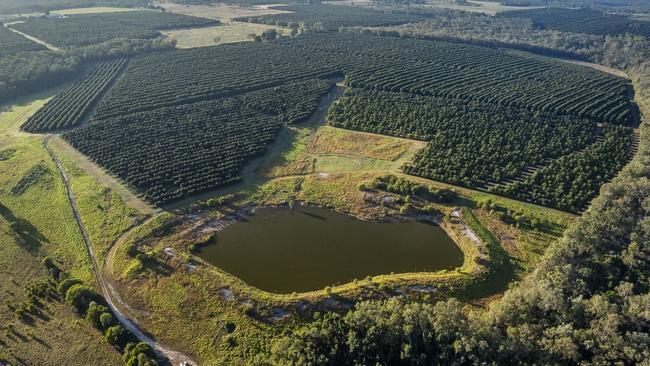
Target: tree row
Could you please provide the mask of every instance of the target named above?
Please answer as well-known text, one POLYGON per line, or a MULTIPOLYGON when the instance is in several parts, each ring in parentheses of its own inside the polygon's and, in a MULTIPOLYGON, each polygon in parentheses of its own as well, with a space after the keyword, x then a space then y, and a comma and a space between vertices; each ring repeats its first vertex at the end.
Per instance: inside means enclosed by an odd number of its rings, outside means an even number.
POLYGON ((93 107, 128 63, 128 59, 121 58, 112 61, 108 61, 97 64, 87 76, 80 80, 48 102, 32 116, 27 121, 21 128, 29 132, 41 132, 66 129, 77 126, 87 118, 93 107))

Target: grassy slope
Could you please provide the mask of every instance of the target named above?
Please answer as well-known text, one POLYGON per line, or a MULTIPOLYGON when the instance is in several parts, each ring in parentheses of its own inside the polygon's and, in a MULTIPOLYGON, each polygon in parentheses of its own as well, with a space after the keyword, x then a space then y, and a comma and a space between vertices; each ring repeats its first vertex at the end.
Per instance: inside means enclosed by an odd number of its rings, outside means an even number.
MULTIPOLYGON (((24 295, 22 287, 31 282, 44 278, 46 274, 40 262, 43 257, 48 256, 56 259, 75 276, 92 283, 93 279, 86 253, 66 199, 64 187, 53 163, 42 145, 42 137, 24 135, 18 132, 18 127, 46 101, 42 99, 6 108, 0 116, 0 151, 9 148, 17 150, 11 159, 0 162, 0 202, 5 206, 0 223, 0 291, 4 300, 14 303, 21 302, 24 295), (11 195, 10 190, 34 164, 40 164, 47 169, 47 173, 35 182, 20 196, 11 195)), ((75 316, 67 305, 56 302, 49 302, 44 305, 45 318, 30 325, 19 322, 4 304, 0 311, 0 321, 5 329, 0 335, 0 364, 3 359, 14 364, 49 364, 58 365, 119 364, 121 358, 86 321, 75 316)))
POLYGON ((127 204, 115 193, 111 189, 101 185, 92 177, 79 168, 72 164, 70 160, 59 155, 69 176, 72 190, 75 196, 81 217, 89 234, 100 264, 101 265, 108 250, 113 243, 120 235, 145 218, 143 214, 127 204))

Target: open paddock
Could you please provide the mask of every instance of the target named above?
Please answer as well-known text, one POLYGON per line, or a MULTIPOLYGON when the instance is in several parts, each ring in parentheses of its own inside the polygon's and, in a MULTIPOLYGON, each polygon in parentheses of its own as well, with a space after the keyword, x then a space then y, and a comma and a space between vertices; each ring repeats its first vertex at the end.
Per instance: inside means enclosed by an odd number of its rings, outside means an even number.
POLYGON ((161 32, 164 36, 177 42, 177 47, 182 49, 211 46, 228 43, 232 43, 248 41, 253 41, 248 35, 253 34, 259 35, 267 30, 273 29, 277 30, 279 34, 284 35, 289 33, 289 30, 281 27, 239 22, 234 22, 225 25, 197 28, 166 31, 161 32))

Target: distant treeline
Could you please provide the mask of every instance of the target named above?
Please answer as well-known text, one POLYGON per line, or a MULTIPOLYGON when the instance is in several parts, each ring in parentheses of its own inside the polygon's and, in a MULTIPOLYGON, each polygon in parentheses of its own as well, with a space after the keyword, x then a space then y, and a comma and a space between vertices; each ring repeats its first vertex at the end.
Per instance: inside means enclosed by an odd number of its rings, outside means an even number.
POLYGON ((340 27, 353 26, 359 26, 374 27, 396 25, 425 20, 427 15, 415 14, 409 14, 402 12, 385 12, 368 8, 350 6, 328 5, 291 5, 274 7, 272 8, 292 12, 278 14, 244 17, 235 19, 241 21, 289 27, 299 27, 303 29, 314 31, 337 31, 340 27))
POLYGON ((53 87, 71 79, 80 74, 84 65, 98 61, 107 60, 140 53, 173 48, 173 43, 163 40, 130 40, 118 39, 91 46, 62 52, 43 51, 29 52, 22 52, 0 58, 0 103, 5 102, 14 98, 53 87))
POLYGON ((628 34, 646 37, 650 37, 650 22, 633 20, 627 16, 610 14, 604 13, 598 10, 586 9, 544 8, 529 10, 504 12, 499 16, 508 17, 518 17, 531 19, 535 26, 545 29, 557 30, 565 32, 615 36, 628 34))
POLYGON ((197 27, 220 24, 218 20, 194 17, 180 14, 152 11, 131 11, 125 12, 72 15, 62 19, 56 18, 31 18, 22 23, 10 25, 15 29, 38 38, 59 47, 78 47, 96 44, 118 38, 127 39, 150 39, 160 36, 159 30, 197 27))
POLYGON ((541 6, 564 7, 572 8, 581 7, 590 7, 610 11, 641 12, 650 12, 650 3, 646 0, 618 0, 614 1, 610 0, 501 0, 500 3, 504 5, 517 6, 541 6))
POLYGON ((55 46, 62 47, 63 51, 51 51, 4 27, 0 27, 0 40, 3 46, 0 50, 0 102, 60 84, 78 76, 85 64, 99 61, 103 61, 145 52, 173 48, 173 41, 157 38, 160 34, 159 29, 191 27, 218 24, 218 21, 170 13, 151 11, 137 11, 116 13, 73 15, 62 19, 32 18, 23 23, 11 24, 10 27, 35 36, 55 46))
MULTIPOLYGON (((345 27, 340 30, 348 32, 355 32, 367 34, 373 34, 381 36, 404 37, 427 40, 458 43, 498 49, 499 48, 506 48, 533 53, 538 55, 568 59, 582 61, 590 61, 589 57, 574 52, 527 44, 508 43, 503 41, 493 40, 469 39, 458 38, 458 35, 434 35, 418 34, 415 32, 401 32, 397 30, 390 30, 390 28, 379 28, 349 27, 345 27)), ((428 23, 420 23, 410 24, 407 26, 416 26, 428 23)))
POLYGON ((14 14, 40 12, 70 8, 84 7, 101 6, 124 7, 143 7, 149 5, 149 0, 0 0, 0 14, 14 14))
POLYGON ((624 69, 641 63, 650 57, 650 44, 645 37, 626 35, 612 36, 565 32, 554 30, 541 29, 533 25, 533 20, 523 17, 492 16, 448 10, 431 11, 425 21, 395 26, 372 28, 358 26, 343 28, 347 31, 416 38, 439 39, 484 46, 510 48, 548 56, 567 58, 582 60, 586 59, 593 62, 620 69, 624 69))

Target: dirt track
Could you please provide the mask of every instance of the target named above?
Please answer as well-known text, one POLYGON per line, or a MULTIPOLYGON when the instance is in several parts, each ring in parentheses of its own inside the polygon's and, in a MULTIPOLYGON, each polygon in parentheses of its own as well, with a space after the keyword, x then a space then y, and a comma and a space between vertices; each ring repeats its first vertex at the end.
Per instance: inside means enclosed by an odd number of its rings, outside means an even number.
POLYGON ((73 211, 73 214, 83 238, 84 243, 92 262, 93 270, 104 297, 111 310, 123 326, 130 331, 138 338, 142 341, 148 344, 158 353, 161 358, 166 359, 171 365, 194 365, 195 363, 190 357, 184 354, 170 349, 161 344, 145 333, 135 321, 129 318, 121 312, 115 304, 115 302, 128 306, 119 296, 112 286, 106 279, 98 264, 88 233, 81 219, 74 195, 71 189, 68 176, 60 160, 49 146, 48 143, 51 136, 49 136, 44 139, 43 145, 54 162, 59 172, 64 183, 68 200, 73 211))

